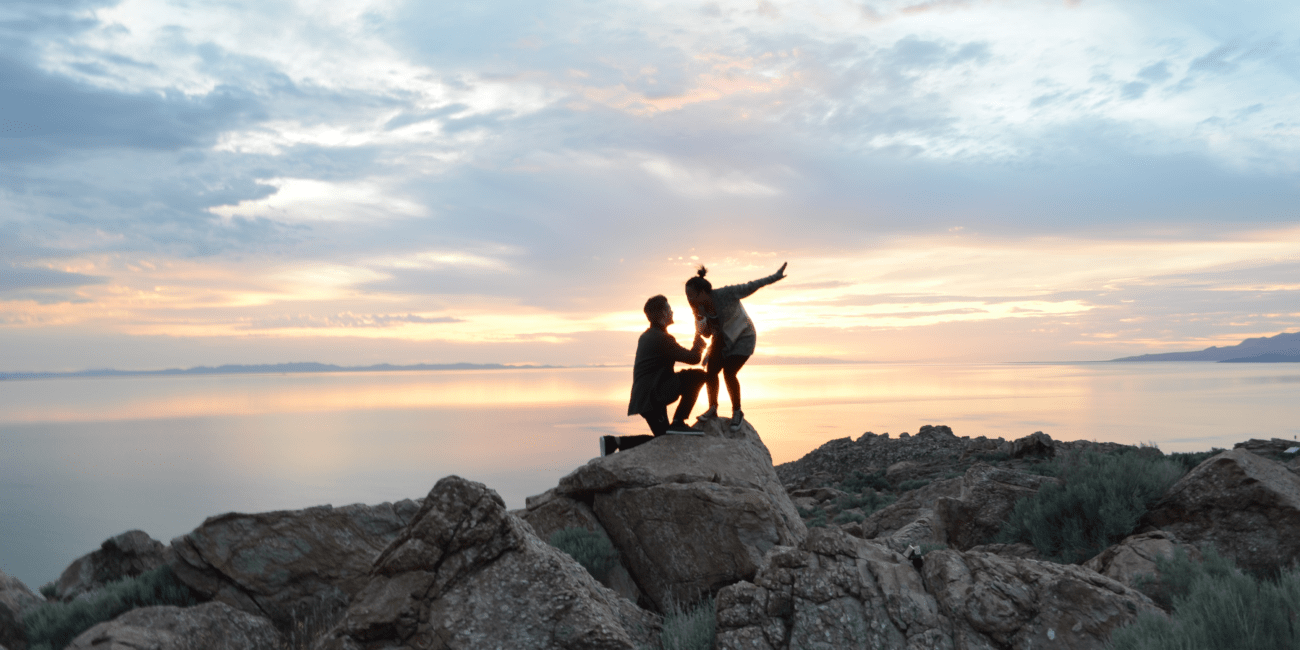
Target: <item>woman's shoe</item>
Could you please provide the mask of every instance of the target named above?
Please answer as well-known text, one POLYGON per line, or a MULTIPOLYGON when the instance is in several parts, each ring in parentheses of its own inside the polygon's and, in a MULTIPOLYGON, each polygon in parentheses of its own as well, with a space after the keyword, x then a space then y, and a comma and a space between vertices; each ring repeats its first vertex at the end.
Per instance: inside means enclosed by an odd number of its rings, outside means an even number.
POLYGON ((743 419, 743 413, 740 409, 736 409, 731 417, 729 426, 730 430, 734 432, 740 430, 743 419))

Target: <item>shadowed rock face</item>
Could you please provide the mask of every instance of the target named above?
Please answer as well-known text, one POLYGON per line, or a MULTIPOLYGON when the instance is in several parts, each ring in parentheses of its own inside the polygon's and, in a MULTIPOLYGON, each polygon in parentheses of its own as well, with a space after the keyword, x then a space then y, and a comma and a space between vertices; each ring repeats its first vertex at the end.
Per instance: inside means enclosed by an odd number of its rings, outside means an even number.
POLYGON ((720 587, 754 576, 766 552, 777 545, 797 545, 807 534, 806 528, 775 473, 769 453, 754 429, 746 422, 739 432, 730 432, 724 419, 702 421, 703 436, 662 436, 642 446, 590 461, 561 480, 554 495, 591 504, 593 512, 621 554, 638 586, 661 612, 671 603, 690 603, 716 592, 720 587))
MULTIPOLYGON (((596 515, 586 503, 569 498, 556 495, 553 488, 545 493, 527 498, 527 509, 511 512, 529 523, 538 537, 548 542, 553 534, 567 528, 580 528, 608 535, 596 515)), ((619 561, 599 581, 630 601, 639 605, 650 606, 628 571, 625 560, 620 553, 619 561)))
POLYGON ((27 650, 26 632, 22 622, 22 617, 27 611, 44 603, 45 599, 32 592, 23 582, 0 571, 0 646, 12 650, 27 650))
POLYGON ((529 648, 542 650, 557 648, 627 649, 652 646, 659 629, 658 619, 598 583, 573 559, 537 538, 527 523, 507 512, 498 494, 479 483, 452 476, 438 481, 409 527, 376 559, 368 581, 331 634, 315 646, 320 650, 529 648))
POLYGON ((1114 629, 1133 620, 1139 612, 1158 611, 1144 595, 1081 567, 973 552, 933 551, 925 556, 920 572, 900 555, 875 542, 858 539, 834 528, 814 529, 800 548, 779 548, 770 553, 753 582, 743 582, 723 589, 718 596, 718 650, 792 650, 796 648, 900 648, 1025 649, 1041 647, 1102 650, 1114 629))
POLYGON ((405 500, 397 503, 369 506, 358 504, 337 508, 322 506, 302 510, 247 514, 232 513, 209 518, 197 529, 172 541, 169 563, 180 580, 204 597, 226 603, 246 612, 268 618, 282 630, 288 629, 296 613, 320 607, 323 598, 345 604, 363 585, 375 558, 405 527, 420 507, 415 501, 405 500))
POLYGON ((64 570, 55 586, 55 597, 66 602, 124 578, 138 576, 165 563, 164 545, 141 530, 131 530, 104 541, 101 548, 76 560, 64 570))
POLYGON ((1201 556, 1199 549, 1181 544, 1177 537, 1170 532, 1157 530, 1131 536, 1109 548, 1081 565, 1129 586, 1134 586, 1137 579, 1142 575, 1152 579, 1158 575, 1156 560, 1161 557, 1167 558, 1172 557, 1178 547, 1182 547, 1190 558, 1199 560, 1201 556))
POLYGON ((281 647, 281 637, 269 621, 220 603, 212 602, 189 608, 166 606, 147 607, 129 611, 110 621, 99 623, 77 637, 66 647, 70 650, 227 650, 232 648, 266 650, 274 650, 281 647))
POLYGON ((1242 568, 1256 572, 1272 572, 1300 558, 1300 478, 1275 461, 1260 457, 1244 449, 1233 449, 1219 454, 1207 460, 1180 479, 1148 513, 1142 522, 1173 533, 1184 542, 1192 544, 1212 543, 1221 554, 1231 558, 1242 568))

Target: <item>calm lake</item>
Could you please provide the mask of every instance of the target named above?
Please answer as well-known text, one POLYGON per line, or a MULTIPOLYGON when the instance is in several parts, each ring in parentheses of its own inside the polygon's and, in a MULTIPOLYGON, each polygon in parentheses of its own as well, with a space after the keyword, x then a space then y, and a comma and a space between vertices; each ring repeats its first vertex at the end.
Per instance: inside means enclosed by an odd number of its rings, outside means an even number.
MULTIPOLYGON (((625 416, 631 368, 587 368, 363 373, 87 378, 0 381, 0 569, 35 588, 54 579, 73 559, 93 550, 106 538, 136 527, 165 542, 196 527, 209 515, 396 500, 424 496, 439 478, 453 473, 489 484, 514 509, 596 454, 598 435, 643 433, 641 418, 625 416)), ((747 366, 741 374, 746 412, 779 463, 796 459, 828 440, 865 433, 915 433, 923 424, 947 424, 960 436, 1017 438, 1041 429, 1056 439, 1154 443, 1167 452, 1227 447, 1251 437, 1295 437, 1300 433, 1299 366, 1292 364, 1091 364, 1068 364, 747 366)), ((730 413, 724 393, 722 414, 730 413)))

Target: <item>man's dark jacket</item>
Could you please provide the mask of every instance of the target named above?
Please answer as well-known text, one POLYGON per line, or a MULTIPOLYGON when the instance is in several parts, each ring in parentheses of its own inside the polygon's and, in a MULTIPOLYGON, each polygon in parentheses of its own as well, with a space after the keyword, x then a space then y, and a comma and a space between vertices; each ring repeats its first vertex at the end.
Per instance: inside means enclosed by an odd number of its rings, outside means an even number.
POLYGON ((634 375, 629 406, 627 415, 632 415, 649 412, 655 408, 661 408, 680 397, 679 379, 674 372, 674 363, 679 362, 691 364, 699 364, 704 343, 697 338, 694 349, 687 349, 678 344, 675 338, 664 329, 656 326, 651 326, 639 338, 634 367, 634 375))

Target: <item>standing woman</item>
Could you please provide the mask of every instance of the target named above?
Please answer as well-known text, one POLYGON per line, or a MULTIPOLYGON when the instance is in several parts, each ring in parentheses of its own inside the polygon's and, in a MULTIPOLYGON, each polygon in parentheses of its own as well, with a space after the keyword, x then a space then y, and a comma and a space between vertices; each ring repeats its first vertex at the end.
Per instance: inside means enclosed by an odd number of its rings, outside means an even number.
POLYGON ((701 264, 696 276, 689 279, 685 285, 686 296, 696 316, 697 331, 700 335, 713 338, 707 359, 707 386, 709 409, 699 417, 717 417, 719 381, 718 372, 722 372, 732 404, 731 431, 739 430, 743 417, 737 373, 755 351, 756 331, 752 321, 740 301, 751 295, 760 288, 784 278, 785 263, 775 274, 743 284, 727 286, 714 290, 705 277, 707 269, 701 264))

